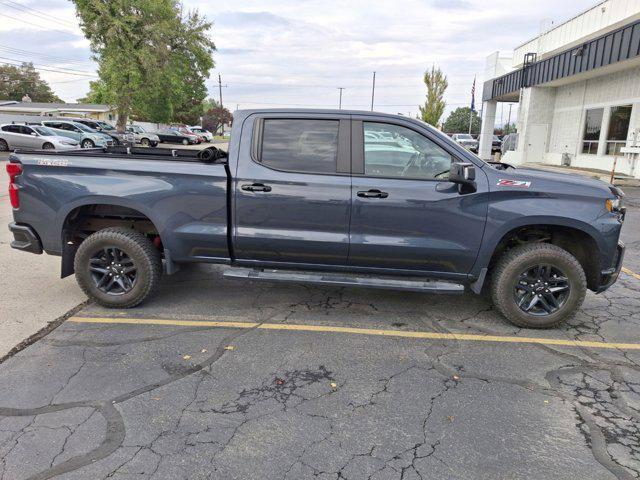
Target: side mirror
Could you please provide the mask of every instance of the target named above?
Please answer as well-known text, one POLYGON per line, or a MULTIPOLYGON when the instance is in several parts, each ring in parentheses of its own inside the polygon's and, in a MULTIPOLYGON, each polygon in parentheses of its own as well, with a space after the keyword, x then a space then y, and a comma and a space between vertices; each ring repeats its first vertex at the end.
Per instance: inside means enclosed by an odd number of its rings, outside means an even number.
POLYGON ((476 179, 475 166, 471 163, 465 163, 455 162, 451 164, 449 176, 449 181, 458 184, 461 189, 463 188, 475 190, 475 177, 476 179))

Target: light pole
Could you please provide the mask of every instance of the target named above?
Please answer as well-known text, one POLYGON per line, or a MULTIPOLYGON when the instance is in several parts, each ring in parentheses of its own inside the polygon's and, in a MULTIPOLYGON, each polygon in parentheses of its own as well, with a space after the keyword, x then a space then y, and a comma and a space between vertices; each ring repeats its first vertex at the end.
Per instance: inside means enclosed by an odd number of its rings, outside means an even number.
POLYGON ((374 107, 375 86, 376 77, 376 73, 374 70, 373 75, 372 88, 371 107, 371 111, 373 111, 374 107))
POLYGON ((342 99, 342 93, 345 88, 346 87, 338 87, 339 93, 339 109, 341 109, 342 99))

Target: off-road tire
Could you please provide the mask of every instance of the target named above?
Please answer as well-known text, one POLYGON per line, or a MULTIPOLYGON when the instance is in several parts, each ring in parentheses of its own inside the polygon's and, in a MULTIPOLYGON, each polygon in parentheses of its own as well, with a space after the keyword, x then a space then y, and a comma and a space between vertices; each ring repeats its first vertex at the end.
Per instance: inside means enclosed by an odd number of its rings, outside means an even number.
POLYGON ((78 283, 87 296, 101 305, 111 308, 130 308, 139 304, 149 297, 158 285, 162 272, 161 256, 158 250, 144 234, 129 229, 117 227, 110 227, 94 233, 85 239, 79 246, 74 259, 75 276, 78 283), (117 296, 106 293, 98 288, 89 270, 91 258, 98 252, 106 247, 114 247, 126 253, 133 261, 137 269, 137 276, 131 291, 117 296))
POLYGON ((575 257, 565 250, 553 244, 537 243, 518 246, 504 253, 495 266, 491 278, 491 296, 496 309, 510 322, 520 327, 527 328, 552 328, 574 315, 583 303, 587 287, 586 277, 583 269, 575 257), (517 305, 514 293, 520 274, 529 267, 538 264, 546 264, 560 268, 568 280, 570 288, 569 294, 564 303, 557 311, 544 316, 535 316, 524 311, 517 305))

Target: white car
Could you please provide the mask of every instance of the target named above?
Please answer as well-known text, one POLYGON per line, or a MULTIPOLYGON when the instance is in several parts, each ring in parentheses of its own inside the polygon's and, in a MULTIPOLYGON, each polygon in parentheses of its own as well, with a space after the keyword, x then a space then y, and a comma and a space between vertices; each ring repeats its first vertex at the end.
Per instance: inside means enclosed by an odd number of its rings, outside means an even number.
POLYGON ((71 150, 80 148, 78 141, 62 136, 57 135, 54 131, 44 126, 38 125, 7 124, 0 126, 0 151, 8 151, 18 148, 33 149, 56 150, 71 150))
POLYGON ((205 137, 206 141, 209 142, 213 141, 214 137, 212 133, 205 129, 199 126, 190 126, 192 127, 187 127, 189 131, 190 131, 198 135, 205 137))

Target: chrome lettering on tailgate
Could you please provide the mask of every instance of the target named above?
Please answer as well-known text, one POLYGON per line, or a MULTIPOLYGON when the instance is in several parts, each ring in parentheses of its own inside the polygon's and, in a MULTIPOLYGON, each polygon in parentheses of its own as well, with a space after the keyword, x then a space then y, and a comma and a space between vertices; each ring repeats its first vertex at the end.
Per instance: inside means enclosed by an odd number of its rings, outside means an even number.
POLYGON ((38 159, 37 160, 37 165, 42 166, 51 166, 64 167, 68 166, 69 162, 67 159, 56 159, 44 158, 40 158, 38 159))

